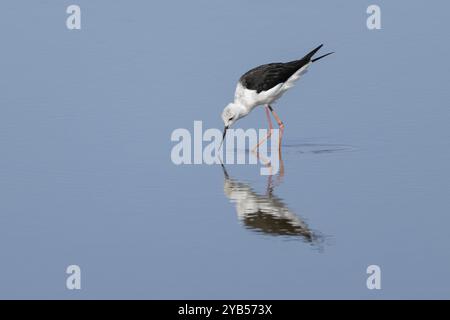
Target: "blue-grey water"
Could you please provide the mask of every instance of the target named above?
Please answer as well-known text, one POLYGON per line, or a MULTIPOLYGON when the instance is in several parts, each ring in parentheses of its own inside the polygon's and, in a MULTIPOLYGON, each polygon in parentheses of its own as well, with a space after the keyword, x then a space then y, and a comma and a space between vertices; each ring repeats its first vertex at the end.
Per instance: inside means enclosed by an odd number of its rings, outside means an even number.
MULTIPOLYGON (((450 298, 450 143, 448 2, 375 1, 381 8, 382 30, 368 30, 366 24, 368 1, 192 1, 2 1, 0 67, 0 298, 268 298, 450 298), (172 130, 179 128, 193 129, 193 120, 202 120, 205 128, 223 128, 220 116, 223 107, 232 100, 237 79, 244 72, 258 64, 297 59, 320 43, 335 54, 316 64, 275 106, 286 125, 283 150, 284 176, 260 176, 258 166, 226 165, 226 176, 220 165, 174 165, 170 159, 172 130), (82 8, 81 30, 66 29, 66 7, 74 2, 82 8), (73 264, 81 266, 81 290, 66 289, 66 267, 73 264), (367 266, 378 265, 381 269, 381 290, 367 290, 367 266), (243 203, 242 194, 252 201, 243 203)), ((265 128, 267 124, 262 108, 237 123, 238 128, 265 128)))

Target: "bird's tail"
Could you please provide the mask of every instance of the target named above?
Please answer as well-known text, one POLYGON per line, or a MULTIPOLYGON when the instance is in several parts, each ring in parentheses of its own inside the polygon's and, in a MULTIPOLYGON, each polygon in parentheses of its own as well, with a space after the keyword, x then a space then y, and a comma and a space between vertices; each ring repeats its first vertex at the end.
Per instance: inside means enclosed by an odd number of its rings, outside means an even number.
POLYGON ((319 60, 335 52, 331 52, 323 55, 317 58, 312 59, 313 56, 322 48, 323 44, 322 44, 316 48, 306 55, 304 58, 305 59, 308 61, 314 62, 319 60))
POLYGON ((316 48, 306 55, 303 59, 308 60, 306 61, 310 61, 313 56, 322 48, 323 44, 322 44, 316 48))
POLYGON ((334 53, 335 52, 332 52, 325 54, 317 58, 311 60, 311 62, 314 62, 319 60, 325 57, 334 53))

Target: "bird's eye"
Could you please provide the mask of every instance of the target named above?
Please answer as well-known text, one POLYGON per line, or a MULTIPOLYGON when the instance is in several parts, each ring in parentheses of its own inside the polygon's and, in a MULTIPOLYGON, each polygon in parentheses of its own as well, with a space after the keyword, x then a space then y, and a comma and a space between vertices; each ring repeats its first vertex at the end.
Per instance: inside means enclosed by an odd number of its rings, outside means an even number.
POLYGON ((229 121, 233 120, 233 117, 232 117, 227 120, 229 121))

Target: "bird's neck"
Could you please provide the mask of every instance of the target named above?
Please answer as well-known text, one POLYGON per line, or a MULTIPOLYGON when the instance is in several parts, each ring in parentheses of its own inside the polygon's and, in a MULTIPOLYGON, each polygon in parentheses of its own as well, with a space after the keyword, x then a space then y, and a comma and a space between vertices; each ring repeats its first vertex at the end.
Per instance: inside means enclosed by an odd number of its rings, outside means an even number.
POLYGON ((245 105, 240 102, 235 102, 235 106, 236 110, 239 114, 239 118, 246 116, 249 112, 250 112, 251 108, 249 108, 245 105))

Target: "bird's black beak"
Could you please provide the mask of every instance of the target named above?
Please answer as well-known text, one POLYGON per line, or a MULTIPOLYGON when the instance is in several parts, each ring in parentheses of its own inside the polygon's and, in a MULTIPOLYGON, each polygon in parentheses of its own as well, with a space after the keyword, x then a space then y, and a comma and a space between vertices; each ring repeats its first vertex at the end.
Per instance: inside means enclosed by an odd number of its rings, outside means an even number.
POLYGON ((225 126, 224 128, 223 135, 223 139, 221 140, 224 140, 226 135, 227 129, 228 131, 228 126, 225 126))
POLYGON ((229 126, 225 126, 223 131, 223 135, 221 143, 219 147, 219 149, 221 148, 225 138, 227 130, 228 130, 229 126))

